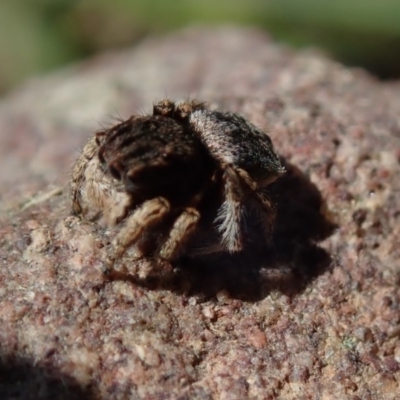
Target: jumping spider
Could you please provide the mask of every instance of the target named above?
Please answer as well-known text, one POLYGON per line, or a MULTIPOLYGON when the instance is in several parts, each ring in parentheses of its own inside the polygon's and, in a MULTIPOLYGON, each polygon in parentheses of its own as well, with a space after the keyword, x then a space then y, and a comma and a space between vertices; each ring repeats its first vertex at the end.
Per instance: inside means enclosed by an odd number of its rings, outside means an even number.
POLYGON ((109 227, 124 222, 112 243, 107 262, 108 268, 112 269, 114 263, 129 247, 133 245, 138 257, 153 255, 171 262, 186 251, 188 242, 210 217, 213 233, 205 251, 234 253, 241 251, 245 245, 244 210, 248 207, 255 208, 266 231, 270 230, 274 215, 273 206, 262 190, 285 172, 269 137, 239 115, 234 113, 208 110, 204 103, 194 101, 175 104, 168 99, 153 105, 153 116, 132 116, 110 128, 99 132, 87 142, 73 170, 71 190, 73 212, 91 220, 102 219, 109 227))

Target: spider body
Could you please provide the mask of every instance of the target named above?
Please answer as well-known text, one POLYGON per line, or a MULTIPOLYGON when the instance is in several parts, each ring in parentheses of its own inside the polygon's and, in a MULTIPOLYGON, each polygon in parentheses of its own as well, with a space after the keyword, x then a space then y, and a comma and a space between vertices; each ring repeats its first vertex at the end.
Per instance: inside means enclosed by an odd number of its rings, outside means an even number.
POLYGON ((121 228, 112 243, 108 261, 111 266, 130 246, 134 246, 138 256, 152 255, 172 261, 184 252, 186 245, 207 218, 213 219, 215 234, 206 251, 225 251, 231 253, 240 252, 245 246, 243 213, 246 207, 256 208, 266 230, 270 230, 274 215, 273 208, 263 189, 281 175, 284 170, 274 150, 270 138, 238 114, 208 110, 203 103, 195 101, 175 104, 167 99, 154 105, 152 116, 134 116, 104 131, 99 132, 87 142, 73 170, 71 192, 73 212, 92 220, 103 219, 108 227, 121 223, 121 228))

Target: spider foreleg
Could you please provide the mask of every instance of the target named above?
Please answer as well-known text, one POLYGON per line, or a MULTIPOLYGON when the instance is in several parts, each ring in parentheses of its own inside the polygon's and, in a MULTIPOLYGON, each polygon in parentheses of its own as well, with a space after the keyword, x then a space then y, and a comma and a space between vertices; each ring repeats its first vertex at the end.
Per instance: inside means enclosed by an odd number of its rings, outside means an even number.
POLYGON ((195 209, 191 207, 187 207, 178 217, 175 221, 167 239, 161 248, 159 252, 159 256, 164 259, 171 261, 175 259, 180 253, 184 246, 192 235, 195 230, 200 219, 200 213, 195 209))
MULTIPOLYGON (((106 273, 110 273, 116 260, 122 256, 129 247, 140 239, 144 231, 147 230, 160 221, 170 212, 170 203, 164 198, 162 196, 146 201, 139 207, 126 219, 122 228, 112 242, 111 247, 111 251, 107 258, 107 262, 106 273)), ((138 254, 138 258, 143 255, 142 254, 138 254)))

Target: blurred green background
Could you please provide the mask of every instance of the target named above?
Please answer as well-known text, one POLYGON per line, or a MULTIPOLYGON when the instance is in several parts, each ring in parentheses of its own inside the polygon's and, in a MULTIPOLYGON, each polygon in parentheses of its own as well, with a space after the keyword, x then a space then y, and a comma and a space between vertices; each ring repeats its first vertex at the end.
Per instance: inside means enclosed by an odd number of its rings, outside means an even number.
POLYGON ((0 0, 0 93, 3 93, 30 76, 53 69, 109 48, 130 46, 148 34, 161 34, 191 24, 202 24, 213 25, 226 23, 260 27, 268 31, 279 41, 298 47, 310 46, 319 47, 337 59, 349 65, 361 66, 383 79, 400 78, 400 0, 107 0, 0 0))

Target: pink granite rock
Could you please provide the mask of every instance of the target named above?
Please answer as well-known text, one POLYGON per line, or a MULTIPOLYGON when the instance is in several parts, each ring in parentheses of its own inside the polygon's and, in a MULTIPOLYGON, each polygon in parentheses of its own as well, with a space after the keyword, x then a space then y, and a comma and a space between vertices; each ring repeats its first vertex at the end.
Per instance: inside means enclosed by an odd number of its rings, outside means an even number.
POLYGON ((273 43, 262 32, 235 28, 190 29, 165 38, 149 39, 131 50, 101 55, 81 64, 31 82, 0 101, 0 398, 28 399, 81 398, 118 399, 246 399, 397 399, 400 388, 400 85, 396 82, 380 83, 362 71, 345 68, 313 52, 296 53, 273 43), (216 260, 206 265, 186 265, 173 276, 145 280, 131 279, 107 281, 100 272, 106 246, 113 234, 69 215, 68 182, 70 169, 84 140, 103 124, 109 124, 116 117, 150 110, 153 101, 167 96, 175 100, 197 97, 223 109, 237 111, 269 133, 289 172, 270 189, 279 211, 271 247, 249 263, 247 259, 216 260))

